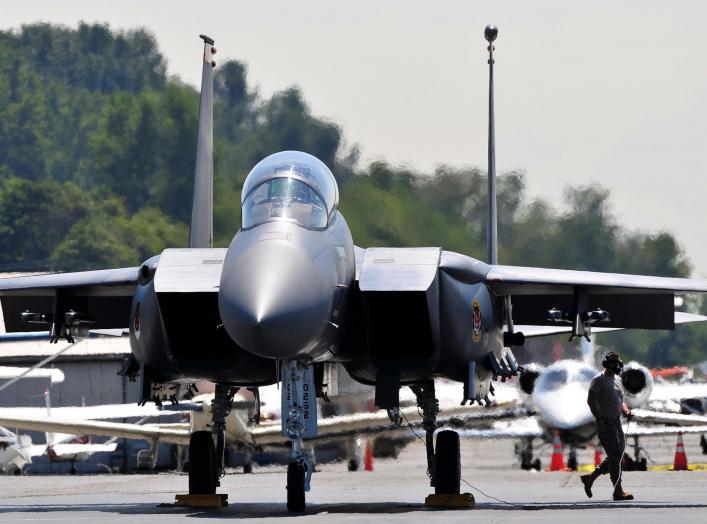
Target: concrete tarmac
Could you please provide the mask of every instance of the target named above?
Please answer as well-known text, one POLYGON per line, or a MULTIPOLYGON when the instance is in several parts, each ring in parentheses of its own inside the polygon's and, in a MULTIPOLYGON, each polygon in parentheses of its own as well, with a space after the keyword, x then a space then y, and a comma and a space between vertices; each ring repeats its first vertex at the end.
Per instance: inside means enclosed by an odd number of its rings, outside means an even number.
MULTIPOLYGON (((402 452, 398 460, 376 461, 374 472, 348 472, 344 463, 320 465, 314 475, 305 516, 288 514, 285 504, 285 466, 255 468, 253 474, 232 473, 226 476, 219 491, 229 494, 229 507, 220 509, 192 509, 172 507, 175 494, 187 492, 187 476, 183 474, 42 476, 0 477, 0 522, 76 522, 80 521, 163 522, 191 519, 208 520, 237 519, 243 522, 380 522, 457 521, 473 519, 486 522, 594 522, 601 520, 635 522, 707 522, 707 471, 677 472, 664 471, 626 472, 624 487, 636 495, 635 501, 620 503, 610 501, 612 488, 606 475, 597 481, 594 498, 586 499, 577 473, 526 472, 518 469, 511 441, 463 441, 462 446, 463 478, 486 494, 508 502, 494 500, 463 484, 461 490, 471 492, 477 500, 476 508, 468 510, 445 510, 424 508, 424 497, 432 492, 425 475, 424 446, 416 440, 402 452)), ((665 437, 642 441, 655 461, 660 464, 672 463, 676 439, 665 437)), ((707 462, 698 445, 699 436, 685 436, 686 451, 691 462, 707 462)), ((545 465, 549 462, 551 449, 547 445, 538 452, 545 465)), ((580 463, 592 462, 593 451, 580 451, 580 463)))

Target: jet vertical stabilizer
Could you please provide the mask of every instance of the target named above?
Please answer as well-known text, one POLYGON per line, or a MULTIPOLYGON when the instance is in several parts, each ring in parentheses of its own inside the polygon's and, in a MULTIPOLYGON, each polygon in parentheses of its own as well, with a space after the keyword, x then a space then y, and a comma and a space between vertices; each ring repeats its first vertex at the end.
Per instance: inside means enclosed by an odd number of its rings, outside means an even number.
POLYGON ((204 47, 198 135, 192 213, 188 248, 211 248, 213 244, 213 70, 215 63, 212 56, 217 52, 213 46, 214 40, 204 34, 200 36, 204 42, 204 47))

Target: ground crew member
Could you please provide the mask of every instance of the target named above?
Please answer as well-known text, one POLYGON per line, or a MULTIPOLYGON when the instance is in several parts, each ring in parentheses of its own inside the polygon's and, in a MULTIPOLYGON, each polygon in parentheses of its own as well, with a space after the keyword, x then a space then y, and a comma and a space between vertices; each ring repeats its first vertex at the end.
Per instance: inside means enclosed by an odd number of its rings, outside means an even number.
POLYGON ((605 357, 602 363, 605 371, 594 378, 591 383, 587 401, 591 411, 595 418, 599 440, 605 451, 606 456, 602 463, 591 473, 580 477, 588 497, 592 497, 591 489, 594 482, 600 475, 608 473, 614 486, 613 501, 633 500, 634 496, 623 491, 621 483, 621 461, 623 457, 625 446, 625 439, 621 422, 621 415, 631 417, 630 410, 624 401, 624 390, 620 375, 623 369, 623 363, 617 353, 609 352, 605 357))

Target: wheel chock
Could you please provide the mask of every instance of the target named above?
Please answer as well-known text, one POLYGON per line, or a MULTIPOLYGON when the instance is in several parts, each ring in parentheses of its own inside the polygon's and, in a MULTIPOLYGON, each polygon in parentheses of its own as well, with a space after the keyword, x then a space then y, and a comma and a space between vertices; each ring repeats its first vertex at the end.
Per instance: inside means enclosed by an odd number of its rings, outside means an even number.
POLYGON ((473 508, 475 505, 475 500, 472 494, 468 493, 463 493, 461 494, 431 494, 426 497, 425 502, 425 507, 433 507, 437 508, 441 507, 446 508, 456 508, 460 509, 465 508, 473 508))
POLYGON ((228 504, 228 494, 179 494, 175 496, 175 506, 180 507, 194 507, 211 508, 226 507, 228 504))

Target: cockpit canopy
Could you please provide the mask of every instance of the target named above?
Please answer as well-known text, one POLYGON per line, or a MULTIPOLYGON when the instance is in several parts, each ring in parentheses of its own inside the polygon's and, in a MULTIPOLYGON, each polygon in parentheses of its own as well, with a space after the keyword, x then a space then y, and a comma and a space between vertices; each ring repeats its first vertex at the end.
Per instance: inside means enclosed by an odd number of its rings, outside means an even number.
POLYGON ((251 171, 246 179, 242 192, 242 228, 247 229, 269 221, 287 221, 296 223, 308 229, 325 229, 332 219, 338 206, 338 188, 333 175, 326 165, 314 156, 299 151, 284 151, 269 156, 259 162, 251 171))
POLYGON ((593 368, 577 362, 571 362, 564 361, 555 364, 547 368, 539 377, 534 388, 539 391, 549 391, 558 389, 573 382, 588 384, 597 375, 597 371, 593 368))

